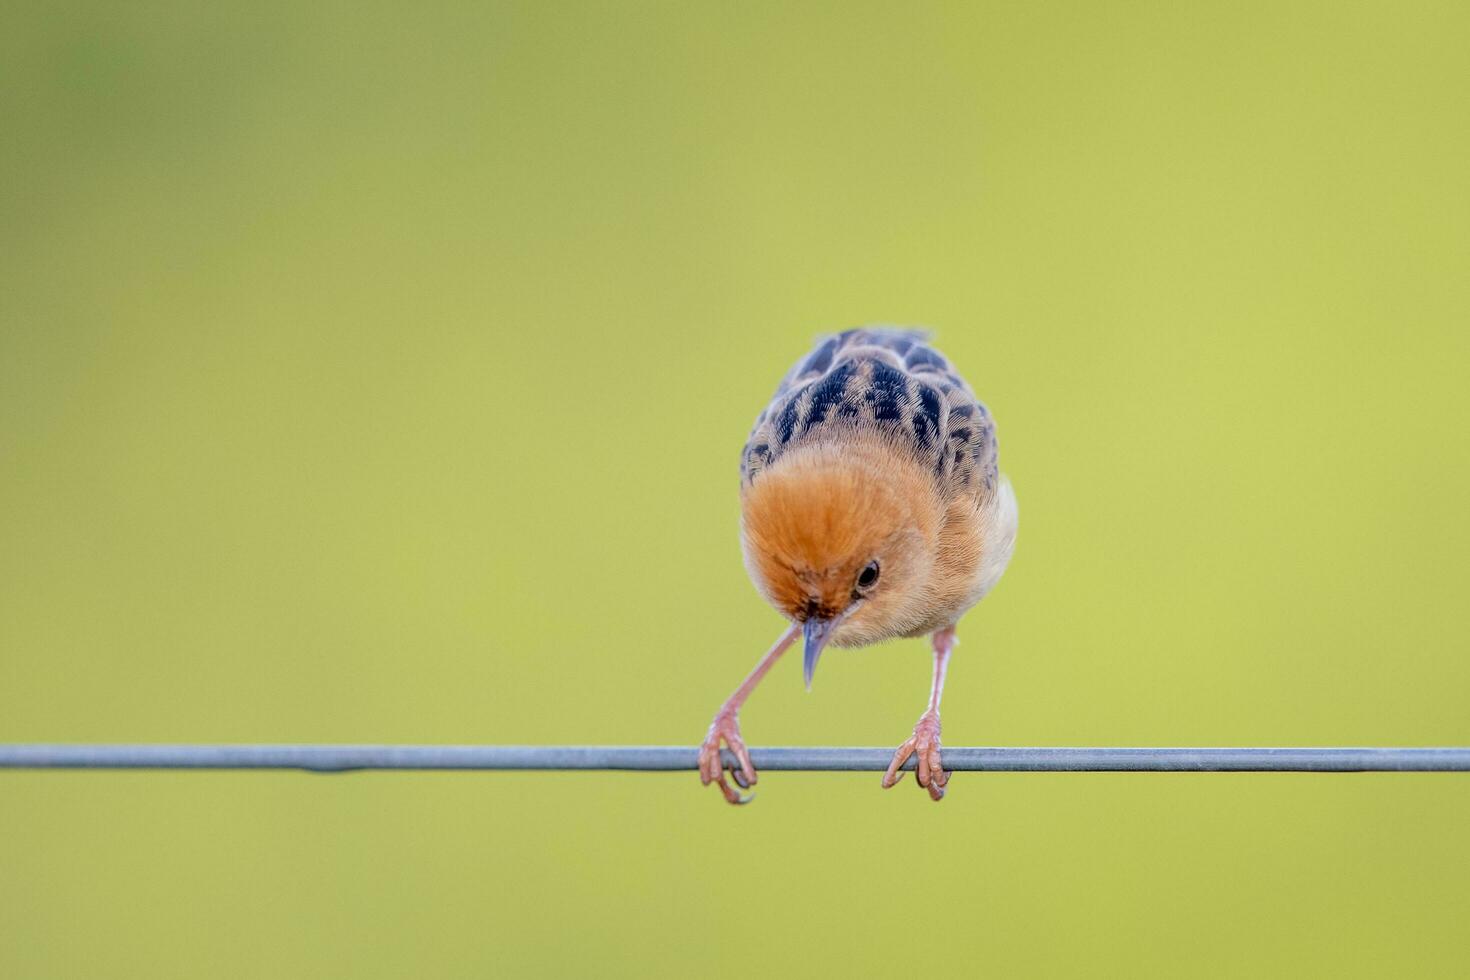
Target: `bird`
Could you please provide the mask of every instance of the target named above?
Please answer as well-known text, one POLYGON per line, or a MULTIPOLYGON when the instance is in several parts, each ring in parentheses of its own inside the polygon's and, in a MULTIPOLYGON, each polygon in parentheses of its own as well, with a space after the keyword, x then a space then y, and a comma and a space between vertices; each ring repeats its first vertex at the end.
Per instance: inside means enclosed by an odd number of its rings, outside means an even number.
POLYGON ((742 448, 740 467, 741 541, 745 567, 757 591, 788 622, 785 630, 715 715, 697 755, 702 785, 716 784, 729 804, 749 803, 758 776, 740 731, 739 711, 756 686, 799 637, 803 642, 803 674, 808 692, 824 649, 860 647, 898 637, 929 636, 933 668, 928 705, 885 771, 880 784, 889 789, 902 778, 902 766, 915 754, 917 783, 936 802, 944 797, 950 776, 943 768, 939 707, 959 619, 997 585, 1013 554, 1018 522, 1017 501, 1008 479, 999 472, 995 424, 988 410, 921 329, 869 325, 824 337, 783 378, 742 448), (721 753, 722 742, 734 760, 727 770, 721 753))

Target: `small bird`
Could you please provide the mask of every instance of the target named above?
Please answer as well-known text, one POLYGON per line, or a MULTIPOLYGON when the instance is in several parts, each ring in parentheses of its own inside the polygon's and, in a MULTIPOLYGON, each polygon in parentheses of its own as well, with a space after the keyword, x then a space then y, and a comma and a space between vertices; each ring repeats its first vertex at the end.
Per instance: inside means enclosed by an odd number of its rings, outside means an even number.
POLYGON ((942 769, 939 704, 959 618, 993 588, 1009 563, 1017 530, 1017 503, 1009 482, 999 471, 994 424, 986 408, 920 330, 868 326, 826 337, 785 376, 743 448, 741 463, 742 544, 746 569, 758 591, 791 624, 715 715, 698 757, 702 784, 717 783, 728 803, 741 804, 751 799, 730 785, 721 758, 722 740, 738 762, 728 774, 743 790, 758 780, 738 724, 738 711, 757 684, 800 635, 804 641, 804 676, 807 689, 825 647, 859 647, 896 637, 931 636, 934 673, 928 706, 881 779, 884 789, 898 783, 906 760, 917 752, 917 780, 935 802, 943 798, 950 775, 942 769))

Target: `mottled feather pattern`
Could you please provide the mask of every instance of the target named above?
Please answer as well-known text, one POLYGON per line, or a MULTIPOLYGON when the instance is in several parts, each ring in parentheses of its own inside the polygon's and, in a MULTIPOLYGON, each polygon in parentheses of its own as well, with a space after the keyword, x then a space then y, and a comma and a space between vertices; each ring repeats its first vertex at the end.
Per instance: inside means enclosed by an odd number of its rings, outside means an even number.
POLYGON ((787 451, 846 426, 882 430, 927 466, 947 491, 988 495, 997 483, 997 449, 993 421, 966 382, 952 370, 946 358, 930 345, 926 332, 909 329, 872 327, 849 330, 824 339, 785 376, 767 409, 761 413, 742 453, 741 476, 748 485, 787 451))

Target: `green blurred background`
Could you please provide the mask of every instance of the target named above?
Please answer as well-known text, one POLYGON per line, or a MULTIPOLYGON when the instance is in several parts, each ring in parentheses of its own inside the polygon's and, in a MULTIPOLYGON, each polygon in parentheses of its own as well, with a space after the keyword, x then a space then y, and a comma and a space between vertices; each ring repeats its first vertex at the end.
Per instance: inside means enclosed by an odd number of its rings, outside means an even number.
MULTIPOLYGON (((965 624, 945 703, 949 744, 1076 745, 1470 744, 1465 591, 1470 584, 1468 14, 1464 4, 469 4, 461 6, 7 4, 0 33, 0 740, 690 743, 781 626, 745 580, 737 543, 737 453, 755 411, 816 334, 871 320, 928 324, 993 409, 1023 517, 1018 553, 1003 584, 965 624)), ((945 976, 1463 976, 1470 947, 1470 779, 1432 775, 957 775, 942 806, 871 776, 768 774, 753 807, 729 809, 693 775, 0 773, 0 977, 945 976)), ((898 744, 923 708, 930 664, 916 640, 828 657, 810 696, 784 662, 743 713, 754 744, 898 744)))

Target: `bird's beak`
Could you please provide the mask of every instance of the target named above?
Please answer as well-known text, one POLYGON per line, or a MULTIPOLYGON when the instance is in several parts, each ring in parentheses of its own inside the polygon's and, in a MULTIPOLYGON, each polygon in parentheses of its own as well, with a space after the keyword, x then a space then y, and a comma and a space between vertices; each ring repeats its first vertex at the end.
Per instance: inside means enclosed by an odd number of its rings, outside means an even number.
POLYGON ((822 618, 813 616, 807 619, 803 629, 805 645, 804 652, 804 677, 806 688, 810 691, 815 668, 822 652, 831 635, 844 617, 822 618))

